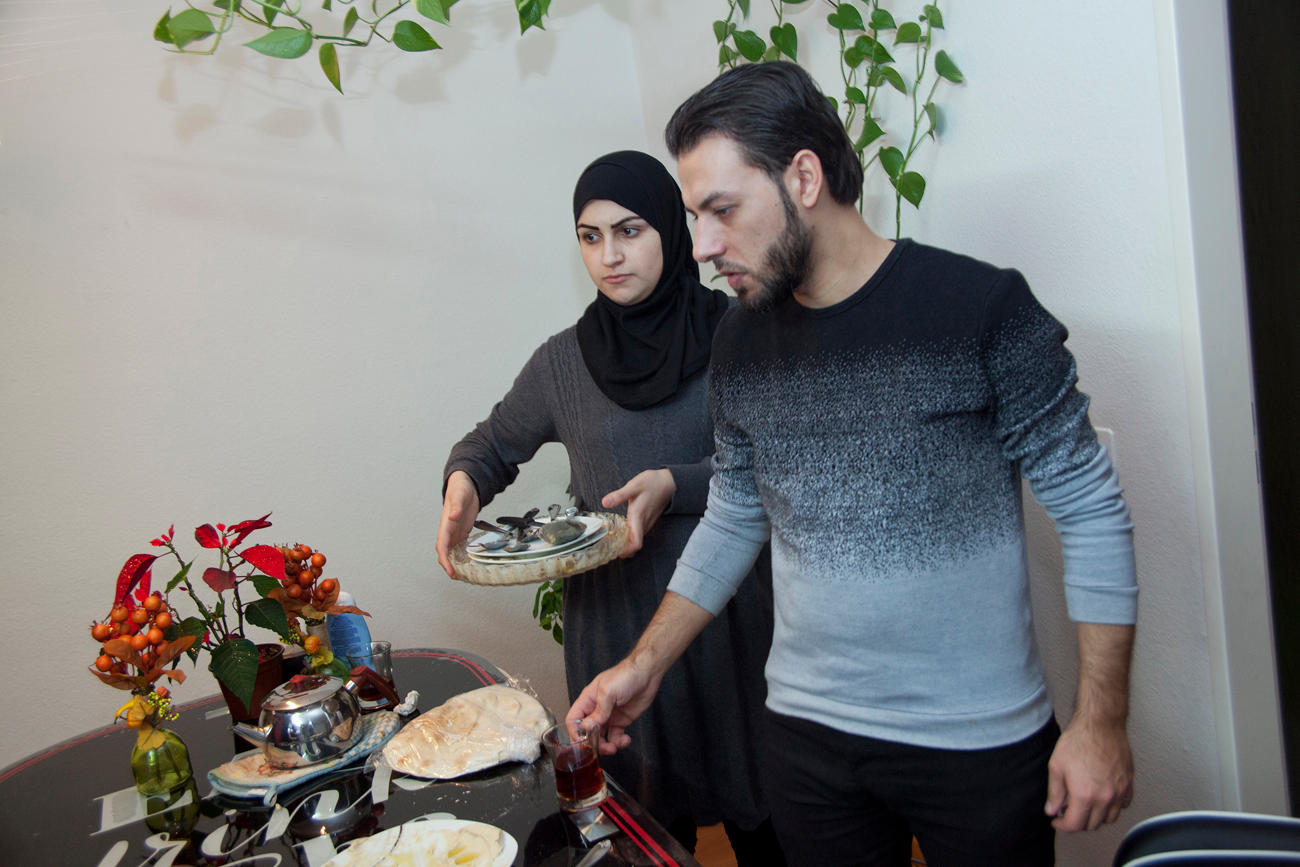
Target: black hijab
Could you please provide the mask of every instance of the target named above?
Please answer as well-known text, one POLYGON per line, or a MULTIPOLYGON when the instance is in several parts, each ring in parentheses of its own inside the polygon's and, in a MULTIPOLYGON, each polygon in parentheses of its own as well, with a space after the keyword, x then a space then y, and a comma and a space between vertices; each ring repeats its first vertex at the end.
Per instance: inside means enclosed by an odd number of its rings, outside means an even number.
POLYGON ((601 391, 624 408, 635 410, 650 407, 670 398, 681 384, 708 364, 712 336, 729 303, 726 293, 705 288, 700 282, 679 188, 665 167, 654 157, 635 151, 620 151, 598 158, 586 168, 576 184, 573 201, 574 224, 590 200, 610 200, 637 214, 660 234, 664 269, 656 286, 647 299, 629 306, 618 305, 599 292, 577 323, 577 338, 586 367, 601 391))

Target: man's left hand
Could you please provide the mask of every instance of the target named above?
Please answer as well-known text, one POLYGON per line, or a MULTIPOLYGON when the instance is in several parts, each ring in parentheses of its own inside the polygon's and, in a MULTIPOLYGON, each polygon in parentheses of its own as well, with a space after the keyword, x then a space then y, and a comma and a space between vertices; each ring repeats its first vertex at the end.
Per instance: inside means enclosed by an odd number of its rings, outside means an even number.
POLYGON ((1115 821, 1132 800, 1134 768, 1126 730, 1123 724, 1100 723, 1076 716, 1062 734, 1049 761, 1048 797, 1044 812, 1053 817, 1052 826, 1061 831, 1091 830, 1115 821))

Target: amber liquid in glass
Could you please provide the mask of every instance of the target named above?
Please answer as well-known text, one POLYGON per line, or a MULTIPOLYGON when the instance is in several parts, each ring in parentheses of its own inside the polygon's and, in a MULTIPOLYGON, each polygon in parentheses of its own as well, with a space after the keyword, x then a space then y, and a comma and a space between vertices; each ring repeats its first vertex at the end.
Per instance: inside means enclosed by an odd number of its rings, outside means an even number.
POLYGON ((566 748, 557 754, 554 764, 558 797, 571 802, 584 801, 600 792, 604 785, 603 773, 596 754, 586 743, 566 748))

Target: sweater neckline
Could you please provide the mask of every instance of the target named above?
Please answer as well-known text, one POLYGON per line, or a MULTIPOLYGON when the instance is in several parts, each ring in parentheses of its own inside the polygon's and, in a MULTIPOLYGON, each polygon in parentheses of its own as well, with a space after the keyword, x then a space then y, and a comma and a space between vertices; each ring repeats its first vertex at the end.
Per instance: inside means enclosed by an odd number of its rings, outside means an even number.
POLYGON ((811 318, 824 318, 839 315, 851 309, 864 301, 887 279, 899 260, 915 243, 909 238, 901 238, 896 240, 893 247, 877 269, 860 288, 843 300, 827 307, 817 308, 806 307, 800 304, 792 297, 785 302, 794 308, 794 315, 811 318))

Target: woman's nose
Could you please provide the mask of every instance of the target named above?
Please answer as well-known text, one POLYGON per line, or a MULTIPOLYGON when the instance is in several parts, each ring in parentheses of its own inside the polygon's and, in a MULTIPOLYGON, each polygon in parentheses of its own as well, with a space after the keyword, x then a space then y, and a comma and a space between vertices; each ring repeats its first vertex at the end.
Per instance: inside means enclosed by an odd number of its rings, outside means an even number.
POLYGON ((609 266, 617 264, 622 260, 623 256, 622 252, 616 240, 612 238, 608 238, 603 242, 602 253, 602 264, 609 266))

